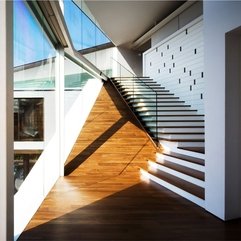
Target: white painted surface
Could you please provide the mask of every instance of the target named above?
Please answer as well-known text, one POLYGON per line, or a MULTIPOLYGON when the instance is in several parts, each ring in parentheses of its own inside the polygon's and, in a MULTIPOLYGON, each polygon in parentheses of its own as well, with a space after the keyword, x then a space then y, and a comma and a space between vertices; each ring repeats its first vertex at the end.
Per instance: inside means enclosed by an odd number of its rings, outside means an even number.
MULTIPOLYGON (((166 38, 170 35, 174 33, 178 30, 194 20, 198 17, 202 15, 203 11, 203 6, 202 1, 197 1, 187 8, 186 8, 175 17, 167 23, 157 31, 151 36, 151 42, 152 46, 156 45, 157 44, 166 38)), ((186 3, 181 6, 183 6, 189 3, 186 3)))
POLYGON ((194 163, 187 161, 183 159, 176 158, 171 156, 164 155, 160 153, 157 153, 156 156, 156 160, 158 163, 162 163, 162 165, 166 161, 181 165, 189 168, 203 172, 205 171, 204 168, 204 166, 194 163))
POLYGON ((122 53, 124 49, 120 49, 116 47, 112 47, 107 49, 96 51, 92 53, 86 54, 84 55, 89 61, 95 65, 101 70, 103 71, 111 69, 112 71, 112 75, 108 77, 121 77, 119 76, 126 77, 133 76, 133 73, 137 72, 141 72, 138 70, 135 71, 135 68, 138 69, 138 61, 135 62, 137 62, 135 66, 133 67, 130 65, 131 61, 136 59, 134 54, 129 53, 128 57, 126 52, 122 53))
POLYGON ((195 196, 190 193, 187 192, 182 189, 175 186, 147 172, 143 170, 142 169, 142 174, 144 175, 146 179, 148 178, 153 181, 172 191, 183 197, 200 206, 203 207, 205 206, 205 202, 204 200, 199 198, 195 196))
POLYGON ((159 170, 166 173, 170 174, 181 179, 194 184, 196 185, 204 188, 205 186, 205 185, 204 181, 201 180, 185 174, 168 167, 159 164, 151 161, 148 161, 148 165, 149 163, 150 167, 156 169, 154 170, 159 170))
POLYGON ((204 77, 203 54, 203 22, 201 16, 184 27, 180 29, 157 44, 143 54, 143 66, 144 76, 149 76, 156 81, 186 102, 192 106, 192 108, 197 109, 199 113, 204 114, 204 105, 203 101, 204 95, 204 77))
MULTIPOLYGON (((225 33, 234 29, 241 25, 241 1, 204 1, 204 54, 205 76, 205 111, 206 117, 205 124, 206 128, 205 145, 206 167, 206 188, 205 195, 206 209, 210 212, 222 219, 236 218, 241 216, 240 210, 233 214, 233 210, 240 209, 241 198, 240 197, 240 181, 239 186, 232 184, 232 178, 240 180, 240 167, 236 166, 239 171, 238 177, 234 167, 233 172, 227 173, 227 167, 231 164, 230 159, 226 158, 227 151, 225 143, 226 141, 226 132, 230 130, 225 130, 226 118, 230 118, 226 115, 225 106, 225 100, 233 93, 228 94, 229 96, 225 96, 226 87, 229 83, 225 81, 225 33), (227 195, 233 193, 239 192, 239 198, 234 199, 226 202, 227 195)), ((236 103, 236 108, 240 108, 240 103, 236 103)))

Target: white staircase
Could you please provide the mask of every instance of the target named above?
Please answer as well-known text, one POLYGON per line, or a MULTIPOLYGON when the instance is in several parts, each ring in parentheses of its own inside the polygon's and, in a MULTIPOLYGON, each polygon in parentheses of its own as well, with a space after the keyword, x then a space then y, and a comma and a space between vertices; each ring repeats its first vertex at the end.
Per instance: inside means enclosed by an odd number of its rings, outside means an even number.
POLYGON ((174 152, 168 152, 164 151, 156 154, 156 160, 148 160, 148 170, 141 169, 141 173, 144 177, 161 185, 178 194, 200 206, 204 208, 205 192, 205 174, 204 159, 189 156, 174 152))
POLYGON ((141 170, 142 176, 159 184, 186 198, 204 208, 205 192, 205 179, 204 156, 204 115, 199 114, 183 101, 160 85, 153 80, 148 78, 135 78, 116 78, 112 80, 117 89, 142 124, 148 134, 163 151, 156 153, 156 160, 148 160, 148 170, 141 170))

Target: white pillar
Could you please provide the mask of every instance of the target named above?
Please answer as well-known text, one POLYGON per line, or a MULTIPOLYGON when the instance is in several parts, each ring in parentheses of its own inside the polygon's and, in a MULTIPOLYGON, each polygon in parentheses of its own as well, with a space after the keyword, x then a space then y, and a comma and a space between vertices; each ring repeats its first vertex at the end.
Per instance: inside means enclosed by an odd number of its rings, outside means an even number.
MULTIPOLYGON (((241 177, 240 173, 241 167, 241 153, 240 149, 241 145, 241 129, 240 125, 241 121, 240 115, 241 105, 240 97, 241 93, 240 80, 240 69, 241 57, 241 51, 240 44, 227 33, 241 26, 241 2, 237 1, 204 1, 204 63, 205 93, 204 97, 205 101, 205 166, 206 170, 205 175, 205 206, 208 211, 224 220, 236 218, 241 216, 241 177)), ((239 30, 235 35, 241 35, 239 30)))
POLYGON ((64 127, 64 86, 65 79, 64 74, 64 51, 63 49, 59 49, 57 50, 56 61, 56 79, 55 83, 56 97, 56 132, 58 136, 58 141, 59 141, 58 145, 59 155, 59 160, 60 176, 64 176, 64 161, 65 163, 64 156, 64 136, 65 132, 64 127))
POLYGON ((0 28, 1 32, 0 37, 0 92, 1 90, 0 99, 0 145, 1 149, 0 154, 0 187, 1 191, 0 196, 0 240, 8 241, 13 240, 13 168, 13 87, 12 58, 13 45, 12 34, 12 20, 13 16, 12 5, 12 1, 3 0, 5 1, 0 1, 0 28))

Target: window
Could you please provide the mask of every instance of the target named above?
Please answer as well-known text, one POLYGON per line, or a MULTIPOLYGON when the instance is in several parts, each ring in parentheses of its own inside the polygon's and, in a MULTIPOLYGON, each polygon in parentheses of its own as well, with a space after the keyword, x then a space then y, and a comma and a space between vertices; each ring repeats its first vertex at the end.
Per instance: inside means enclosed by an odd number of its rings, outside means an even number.
POLYGON ((43 98, 16 98, 18 99, 14 99, 14 140, 17 141, 43 141, 44 139, 44 131, 43 108, 43 98))
POLYGON ((55 125, 53 125, 55 118, 55 61, 56 51, 52 44, 49 40, 43 28, 33 13, 27 2, 22 0, 13 1, 14 14, 13 19, 13 24, 14 68, 14 141, 14 183, 16 193, 36 162, 41 158, 41 154, 55 133, 55 125), (44 103, 50 107, 51 111, 44 110, 44 103))
POLYGON ((74 46, 76 50, 80 50, 104 44, 111 42, 110 41, 105 35, 88 16, 72 1, 67 0, 69 1, 64 1, 64 14, 65 20, 71 36, 74 46))

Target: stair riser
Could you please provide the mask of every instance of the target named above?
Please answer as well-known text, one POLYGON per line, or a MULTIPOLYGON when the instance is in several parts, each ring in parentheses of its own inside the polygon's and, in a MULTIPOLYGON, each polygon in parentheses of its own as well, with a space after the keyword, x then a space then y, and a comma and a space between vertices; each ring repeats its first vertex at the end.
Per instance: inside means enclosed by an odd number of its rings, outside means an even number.
MULTIPOLYGON (((162 134, 169 133, 204 133, 204 128, 157 128, 159 133, 164 133, 162 134)), ((156 129, 154 126, 153 128, 149 128, 150 131, 156 131, 156 129)))
MULTIPOLYGON (((157 114, 160 115, 170 115, 168 116, 174 115, 172 116, 179 115, 195 115, 196 113, 196 111, 189 110, 187 111, 168 111, 164 110, 166 111, 159 111, 157 114)), ((157 111, 149 111, 145 112, 138 112, 138 114, 140 117, 145 116, 156 115, 156 112, 157 111)))
POLYGON ((157 153, 156 158, 157 163, 164 164, 165 164, 165 161, 172 162, 172 163, 181 165, 198 171, 205 172, 205 167, 201 165, 180 159, 168 156, 162 155, 163 154, 158 154, 157 153))
POLYGON ((114 84, 119 88, 125 87, 126 88, 133 88, 133 86, 141 86, 141 87, 145 86, 143 87, 147 86, 151 88, 156 88, 154 87, 158 88, 161 87, 159 88, 164 88, 162 87, 161 86, 161 85, 154 82, 143 82, 145 83, 141 82, 136 83, 130 82, 124 82, 120 83, 121 82, 114 84))
POLYGON ((129 96, 133 97, 133 93, 134 95, 134 97, 147 96, 147 97, 154 96, 154 97, 159 96, 171 96, 175 95, 173 94, 168 91, 158 91, 158 92, 150 90, 151 91, 141 91, 135 90, 133 91, 119 91, 121 92, 123 96, 129 96))
MULTIPOLYGON (((142 103, 144 104, 152 102, 150 103, 156 103, 156 98, 141 97, 143 98, 137 97, 139 98, 128 98, 128 100, 126 99, 129 103, 133 104, 142 103)), ((157 102, 159 102, 159 103, 163 101, 173 101, 177 100, 178 102, 179 98, 178 97, 170 96, 166 96, 164 97, 159 97, 157 98, 157 102)))
POLYGON ((154 171, 156 170, 160 170, 161 171, 172 175, 186 181, 203 188, 205 187, 205 182, 203 181, 188 175, 184 174, 180 172, 164 166, 150 161, 147 163, 149 164, 149 168, 154 171))
POLYGON ((181 134, 158 134, 158 138, 168 139, 173 140, 171 139, 178 140, 204 140, 204 135, 202 134, 185 134, 187 135, 181 134))
POLYGON ((204 208, 205 204, 205 201, 202 199, 194 195, 183 190, 182 189, 175 186, 165 181, 164 181, 157 177, 149 173, 142 170, 142 175, 146 177, 144 178, 147 179, 151 180, 160 185, 166 188, 183 197, 204 208))
MULTIPOLYGON (((140 98, 148 99, 156 101, 156 94, 151 94, 153 93, 147 94, 139 94, 135 93, 134 95, 132 94, 126 94, 122 96, 124 96, 126 100, 133 99, 142 99, 140 98)), ((174 97, 173 94, 167 93, 160 93, 159 95, 158 93, 157 99, 159 99, 169 97, 174 97)))
MULTIPOLYGON (((149 107, 135 107, 135 108, 137 112, 146 111, 156 112, 157 111, 191 111, 190 108, 183 106, 185 107, 181 106, 177 106, 171 107, 173 106, 169 106, 159 107, 161 106, 154 107, 156 106, 151 107, 147 106, 149 107)), ((196 111, 195 112, 196 114, 196 111)))
POLYGON ((191 120, 189 121, 197 120, 202 121, 203 119, 203 117, 195 116, 161 116, 163 117, 158 116, 158 118, 154 117, 147 116, 143 116, 141 119, 144 121, 157 121, 155 120, 160 121, 180 121, 191 120))
MULTIPOLYGON (((197 127, 204 128, 204 123, 202 122, 187 122, 181 121, 183 122, 158 122, 158 124, 157 124, 159 128, 174 128, 180 126, 182 128, 188 127, 192 128, 192 126, 197 127)), ((146 127, 149 128, 156 128, 156 124, 151 122, 150 123, 146 122, 146 127)))
POLYGON ((156 106, 160 108, 172 108, 176 107, 177 108, 181 107, 190 108, 190 106, 188 105, 183 105, 183 103, 180 103, 176 101, 172 101, 174 102, 164 103, 166 102, 162 103, 163 102, 159 103, 159 101, 156 105, 156 103, 136 103, 132 105, 135 108, 156 108, 156 106))
POLYGON ((152 80, 144 80, 146 79, 134 80, 135 81, 128 79, 130 80, 118 80, 114 81, 115 84, 124 85, 129 85, 133 84, 133 83, 142 85, 145 84, 156 84, 158 83, 152 80))
POLYGON ((164 87, 148 87, 142 86, 144 87, 139 86, 141 87, 137 86, 119 86, 118 89, 123 92, 133 92, 133 88, 135 92, 136 91, 141 92, 151 91, 160 92, 158 91, 163 92, 169 92, 169 90, 165 90, 164 87))

